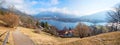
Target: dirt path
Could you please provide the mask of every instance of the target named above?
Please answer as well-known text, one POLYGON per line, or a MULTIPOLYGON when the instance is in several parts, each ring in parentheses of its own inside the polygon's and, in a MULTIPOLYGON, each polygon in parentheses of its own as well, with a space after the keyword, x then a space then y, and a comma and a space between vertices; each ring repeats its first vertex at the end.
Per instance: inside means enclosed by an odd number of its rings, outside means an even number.
POLYGON ((17 30, 13 32, 13 36, 14 42, 15 45, 34 45, 33 41, 28 37, 20 32, 21 31, 17 30))

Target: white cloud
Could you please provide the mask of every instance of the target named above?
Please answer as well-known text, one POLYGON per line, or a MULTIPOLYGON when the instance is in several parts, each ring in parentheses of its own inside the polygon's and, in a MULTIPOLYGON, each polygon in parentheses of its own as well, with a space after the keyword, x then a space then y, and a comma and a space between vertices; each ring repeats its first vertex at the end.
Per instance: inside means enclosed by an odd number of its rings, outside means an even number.
POLYGON ((5 2, 6 2, 4 6, 7 7, 11 5, 14 5, 14 9, 15 8, 19 10, 28 14, 35 14, 36 12, 32 9, 31 9, 33 5, 34 5, 38 2, 33 1, 31 2, 27 2, 24 0, 15 0, 9 1, 11 0, 5 0, 5 2))
POLYGON ((34 1, 36 0, 31 1, 27 0, 30 2, 26 2, 26 0, 11 0, 13 1, 9 0, 6 0, 6 5, 8 5, 12 4, 16 7, 15 8, 23 12, 26 12, 28 14, 36 14, 40 12, 46 11, 57 12, 68 14, 71 14, 76 16, 80 16, 93 14, 99 12, 107 10, 113 10, 110 8, 108 8, 96 10, 85 12, 81 14, 80 10, 71 10, 65 7, 61 8, 54 7, 46 8, 42 7, 44 8, 33 8, 34 5, 38 5, 39 6, 43 5, 44 6, 49 6, 47 7, 54 5, 56 5, 60 3, 59 0, 51 0, 47 2, 43 1, 38 0, 40 1, 34 1))
POLYGON ((41 2, 37 1, 33 1, 27 2, 24 0, 15 0, 9 1, 11 0, 6 0, 6 4, 8 5, 13 4, 15 7, 17 9, 28 14, 36 14, 40 12, 50 11, 53 12, 58 12, 66 14, 69 14, 77 16, 89 15, 92 14, 106 10, 113 10, 110 8, 108 8, 96 10, 84 13, 81 14, 79 10, 78 11, 76 10, 70 10, 67 8, 66 7, 60 8, 55 7, 45 8, 33 9, 32 6, 37 4, 44 5, 50 5, 48 6, 52 5, 56 5, 60 3, 59 0, 52 0, 46 3, 46 2, 39 1, 41 2))
POLYGON ((51 8, 46 8, 48 9, 42 8, 39 9, 41 13, 42 12, 47 12, 45 11, 53 12, 57 12, 61 13, 74 15, 77 16, 81 16, 79 12, 80 11, 70 10, 67 8, 66 7, 62 8, 53 7, 51 8))
POLYGON ((59 4, 59 0, 51 0, 49 1, 39 1, 39 4, 42 5, 50 6, 59 4))
POLYGON ((106 9, 101 9, 95 10, 88 12, 84 13, 84 15, 89 15, 100 12, 109 10, 113 10, 114 12, 114 9, 112 8, 104 8, 106 9))
POLYGON ((31 4, 34 5, 38 3, 37 1, 32 1, 31 4))
POLYGON ((51 0, 51 4, 55 5, 59 4, 59 1, 57 0, 51 0))
POLYGON ((32 9, 34 8, 31 6, 38 5, 40 4, 41 5, 47 5, 48 6, 55 5, 59 4, 59 1, 57 0, 50 0, 50 1, 46 3, 47 2, 37 1, 30 1, 28 0, 28 2, 25 0, 11 0, 13 1, 9 0, 5 0, 6 2, 4 6, 7 7, 9 5, 14 5, 16 9, 21 10, 19 11, 26 12, 28 14, 34 14, 38 13, 38 10, 36 9, 32 9))

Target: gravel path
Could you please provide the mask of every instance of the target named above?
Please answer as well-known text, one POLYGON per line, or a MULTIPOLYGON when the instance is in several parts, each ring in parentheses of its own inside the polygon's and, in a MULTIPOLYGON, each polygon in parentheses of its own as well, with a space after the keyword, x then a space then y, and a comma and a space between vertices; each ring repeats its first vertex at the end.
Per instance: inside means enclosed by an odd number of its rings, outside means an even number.
POLYGON ((14 45, 34 45, 33 41, 28 37, 22 33, 18 30, 14 31, 13 33, 14 45))

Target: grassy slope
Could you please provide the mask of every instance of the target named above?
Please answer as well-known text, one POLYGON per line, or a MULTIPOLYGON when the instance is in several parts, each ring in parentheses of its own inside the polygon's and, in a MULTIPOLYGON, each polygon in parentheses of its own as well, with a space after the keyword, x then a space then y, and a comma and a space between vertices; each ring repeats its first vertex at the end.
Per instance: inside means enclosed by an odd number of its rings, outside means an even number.
POLYGON ((29 29, 21 27, 18 28, 22 29, 21 32, 22 32, 26 35, 30 37, 31 37, 31 38, 35 43, 39 45, 44 44, 49 44, 54 45, 52 44, 57 45, 120 45, 120 32, 119 31, 117 32, 106 33, 95 36, 88 37, 80 39, 81 38, 61 38, 52 36, 44 32, 42 32, 39 34, 33 33, 34 30, 33 29, 29 29))
POLYGON ((52 36, 47 33, 41 31, 40 34, 34 33, 32 32, 35 30, 26 28, 20 27, 18 28, 21 29, 20 31, 31 38, 35 43, 35 44, 40 45, 46 45, 44 44, 49 45, 49 44, 52 45, 57 45, 62 43, 75 41, 81 38, 64 38, 56 37, 52 36))
MULTIPOLYGON (((23 33, 32 39, 35 43, 35 44, 40 45, 46 45, 44 44, 49 45, 47 44, 54 45, 52 44, 57 45, 120 45, 120 32, 119 31, 117 32, 106 33, 95 36, 88 37, 80 39, 81 38, 61 38, 52 36, 47 33, 43 32, 39 33, 41 34, 33 33, 34 29, 30 29, 21 27, 18 27, 22 33, 23 33)), ((0 34, 8 30, 15 30, 13 29, 3 27, 0 27, 0 34)), ((10 35, 8 42, 8 44, 6 45, 14 45, 13 38, 12 40, 12 35, 10 35)), ((0 41, 0 45, 1 43, 3 41, 0 41)), ((3 39, 2 36, 1 39, 3 39)), ((12 31, 11 32, 12 34, 12 31)))
MULTIPOLYGON (((14 29, 10 28, 2 27, 0 25, 0 34, 4 33, 5 32, 10 30, 10 34, 8 39, 8 43, 5 45, 14 45, 12 34, 12 33, 14 29)), ((0 45, 2 45, 3 42, 5 37, 6 37, 6 34, 1 37, 0 38, 0 45)))
POLYGON ((84 38, 83 38, 79 40, 73 41, 75 42, 71 42, 60 44, 61 45, 120 45, 120 32, 119 31, 117 32, 106 33, 95 36, 84 38))

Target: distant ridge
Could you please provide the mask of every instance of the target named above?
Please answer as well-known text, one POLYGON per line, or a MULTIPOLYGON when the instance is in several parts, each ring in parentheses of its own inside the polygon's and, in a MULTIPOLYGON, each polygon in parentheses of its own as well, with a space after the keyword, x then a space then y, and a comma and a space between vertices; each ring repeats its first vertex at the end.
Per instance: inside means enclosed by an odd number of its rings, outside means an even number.
POLYGON ((78 17, 80 16, 77 17, 73 15, 65 14, 60 13, 56 12, 46 12, 40 13, 36 15, 34 15, 34 17, 39 19, 42 20, 55 20, 65 22, 80 22, 78 21, 86 22, 90 22, 94 21, 101 22, 107 22, 106 18, 107 20, 107 14, 108 16, 107 12, 111 10, 105 10, 107 11, 97 12, 97 13, 83 16, 78 17))

